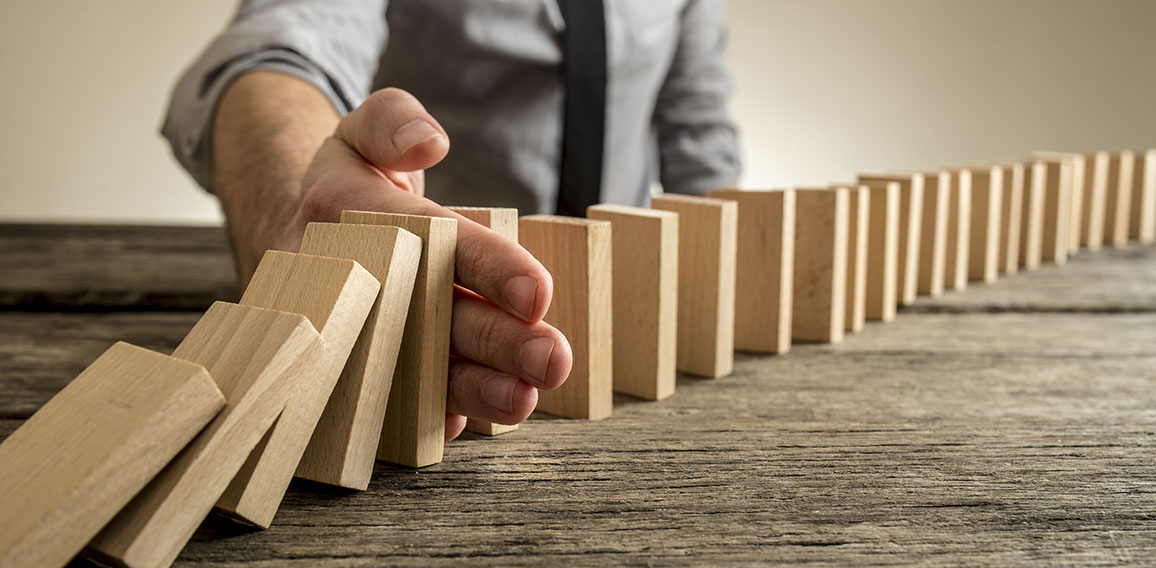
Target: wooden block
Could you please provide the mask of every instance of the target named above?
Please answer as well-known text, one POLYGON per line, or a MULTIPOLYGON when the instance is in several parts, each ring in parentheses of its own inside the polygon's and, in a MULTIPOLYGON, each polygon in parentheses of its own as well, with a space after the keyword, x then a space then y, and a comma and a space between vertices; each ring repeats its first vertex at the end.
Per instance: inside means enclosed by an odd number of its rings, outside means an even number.
POLYGON ((174 357, 204 365, 226 398, 228 404, 204 430, 89 543, 86 553, 103 561, 135 567, 170 565, 285 407, 290 392, 303 387, 324 351, 321 337, 304 316, 221 302, 214 303, 173 353, 174 357))
POLYGON ((1047 179, 1047 164, 1041 160, 1035 160, 1025 166, 1025 181, 1022 208, 1019 266, 1030 272, 1040 267, 1042 255, 1045 186, 1047 179))
POLYGON ((457 236, 457 221, 453 219, 359 211, 344 211, 341 217, 341 223, 393 226, 407 230, 421 238, 424 244, 420 259, 400 350, 390 393, 377 455, 378 459, 410 467, 423 467, 440 462, 443 456, 445 432, 445 418, 455 255, 457 236))
POLYGON ((280 417, 262 443, 253 453, 216 504, 218 513, 264 528, 270 525, 305 451, 380 290, 380 282, 359 264, 351 260, 269 250, 265 253, 239 303, 243 305, 305 315, 323 338, 322 355, 299 386, 292 392, 280 417))
POLYGON ((866 285, 866 319, 870 321, 890 321, 895 318, 897 302, 897 276, 899 225, 899 204, 900 190, 898 182, 891 182, 884 185, 865 185, 869 191, 870 218, 868 224, 868 243, 866 285))
POLYGON ((1014 274, 1018 271, 1025 175, 1025 164, 1016 162, 1005 166, 1005 182, 1003 195, 999 245, 999 258, 998 263, 1000 271, 1009 275, 1014 274))
POLYGON ((1067 230, 1070 219, 1069 207, 1072 178, 1072 166, 1070 161, 1065 159, 1045 160, 1046 167, 1043 200, 1043 229, 1041 243, 1041 260, 1051 261, 1058 265, 1065 264, 1068 253, 1068 243, 1067 230))
POLYGON ((917 292, 934 297, 942 296, 945 288, 945 266, 947 239, 948 215, 950 211, 951 185, 951 173, 946 171, 924 173, 925 182, 921 220, 921 237, 917 292))
POLYGON ((1129 236, 1143 244, 1150 244, 1156 241, 1156 149, 1151 149, 1141 155, 1136 156, 1133 188, 1132 193, 1131 218, 1129 236))
POLYGON ((1134 181, 1134 167, 1135 157, 1133 152, 1127 150, 1117 153, 1111 154, 1109 162, 1106 197, 1105 201, 1104 242, 1118 248, 1127 245, 1131 215, 1132 190, 1134 181))
POLYGON ((1082 153, 1066 152, 1039 151, 1033 153, 1033 157, 1049 161, 1061 160, 1069 163, 1072 170, 1069 194, 1069 218, 1067 230, 1068 248, 1069 255, 1078 252, 1081 244, 1080 240, 1081 228, 1085 219, 1084 206, 1086 202, 1085 196, 1091 190, 1085 189, 1087 183, 1090 179, 1088 175, 1091 164, 1089 158, 1082 153))
MULTIPOLYGON (((449 207, 449 209, 506 237, 516 242, 518 241, 518 210, 513 208, 457 207, 449 207)), ((518 425, 506 425, 473 418, 467 418, 466 430, 488 436, 495 436, 507 433, 518 429, 518 425)))
POLYGON ((866 298, 870 205, 870 189, 865 186, 848 184, 831 189, 847 191, 849 205, 846 280, 845 315, 844 319, 845 331, 858 332, 865 328, 866 314, 866 298))
POLYGON ((970 281, 994 282, 998 274, 999 244, 1001 213, 1004 185, 1004 169, 1000 166, 969 167, 971 174, 971 204, 968 276, 970 281))
POLYGON ((947 235, 945 250, 945 288, 958 291, 964 290, 967 286, 970 249, 971 190, 971 172, 968 168, 951 171, 947 235))
POLYGON ((653 201, 653 207, 679 212, 680 216, 680 252, 678 365, 680 370, 709 377, 728 376, 733 370, 733 349, 764 353, 786 353, 791 343, 795 200, 793 191, 754 191, 727 189, 712 192, 710 199, 667 195, 653 201))
POLYGON ((1104 232, 1105 203, 1107 194, 1108 173, 1110 161, 1109 153, 1101 151, 1085 156, 1085 164, 1084 197, 1082 207, 1082 217, 1080 231, 1080 244, 1092 251, 1097 251, 1102 247, 1104 232))
POLYGON ((224 407, 225 399, 204 367, 120 342, 114 344, 0 444, 0 566, 64 566, 224 407))
POLYGON ((613 399, 612 246, 611 223, 603 221, 548 215, 533 215, 519 219, 519 242, 550 272, 554 283, 553 298, 544 320, 557 328, 569 340, 573 355, 573 364, 570 375, 562 386, 552 391, 540 391, 537 410, 569 418, 599 420, 611 416, 613 399))
POLYGON ((796 210, 794 247, 792 339, 796 341, 834 343, 842 341, 844 334, 845 316, 849 199, 849 190, 805 189, 795 189, 796 210))
POLYGON ((612 227, 613 287, 613 377, 614 391, 649 400, 662 400, 674 394, 676 381, 676 354, 678 303, 678 215, 672 212, 614 205, 598 205, 587 208, 587 218, 608 221, 612 227))
POLYGON ((917 297, 925 179, 923 173, 905 173, 903 174, 881 174, 859 175, 859 182, 868 185, 878 185, 893 182, 899 182, 900 194, 897 273, 898 301, 900 305, 912 305, 917 297))
MULTIPOLYGON (((399 353, 422 248, 421 238, 397 227, 327 223, 310 223, 306 228, 301 247, 303 253, 356 261, 382 284, 321 416, 295 473, 299 477, 323 483, 359 490, 368 488, 380 439, 389 395, 399 353)), ((329 332, 327 324, 322 330, 323 337, 329 332)), ((311 321, 320 327, 318 320, 310 316, 311 321)))

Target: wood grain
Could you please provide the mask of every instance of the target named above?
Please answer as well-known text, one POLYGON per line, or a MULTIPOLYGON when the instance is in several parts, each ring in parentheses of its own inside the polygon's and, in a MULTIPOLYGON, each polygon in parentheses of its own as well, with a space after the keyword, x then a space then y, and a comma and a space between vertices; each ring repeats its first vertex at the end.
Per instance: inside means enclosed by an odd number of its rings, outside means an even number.
POLYGON ((569 340, 573 355, 573 366, 565 383, 557 389, 539 392, 538 410, 563 417, 590 420, 600 420, 611 416, 613 395, 613 319, 612 238, 610 222, 549 215, 532 215, 519 219, 519 241, 551 274, 554 281, 554 295, 544 320, 558 329, 569 340))
POLYGON ((344 211, 341 218, 341 223, 393 226, 407 230, 422 239, 423 247, 389 398, 377 458, 410 467, 424 467, 441 461, 444 448, 448 368, 457 224, 455 219, 356 211, 344 211))
POLYGON ((680 216, 679 344, 678 349, 679 370, 712 378, 729 375, 733 368, 733 349, 766 353, 786 353, 791 345, 792 299, 795 199, 792 191, 724 189, 713 191, 707 199, 666 195, 653 202, 653 207, 676 211, 680 216))
POLYGON ((1131 151, 1126 151, 1110 154, 1105 202, 1104 242, 1118 248, 1126 246, 1128 241, 1131 213, 1130 209, 1132 200, 1131 196, 1134 180, 1134 174, 1135 154, 1131 151))
POLYGON ((587 218, 609 221, 612 229, 613 285, 613 377, 614 391, 648 400, 662 400, 674 395, 676 382, 676 356, 678 312, 678 282, 679 218, 676 213, 633 207, 613 205, 598 205, 587 208, 587 218))
POLYGON ((841 188, 837 187, 833 188, 847 190, 849 199, 849 212, 847 257, 848 261, 846 272, 847 276, 845 307, 845 332, 858 332, 864 329, 866 318, 866 298, 870 205, 870 191, 867 187, 849 184, 841 188))
MULTIPOLYGON (((310 223, 306 228, 301 247, 303 253, 356 261, 381 284, 360 332, 295 472, 297 477, 356 490, 364 490, 368 485, 381 435, 386 410, 422 249, 421 239, 409 232, 396 227, 331 223, 310 223)), ((320 328, 320 324, 311 316, 311 320, 320 328)))
POLYGON ((921 223, 921 238, 917 290, 919 294, 937 297, 943 294, 945 287, 945 268, 947 240, 948 216, 950 212, 951 184, 951 172, 944 170, 924 173, 925 182, 921 223))
POLYGON ((994 282, 998 275, 1000 225, 1002 213, 1003 193, 1005 189, 1005 172, 1003 168, 998 166, 978 166, 970 168, 971 176, 971 197, 972 201, 969 232, 970 236, 969 248, 968 276, 969 281, 994 282))
POLYGON ((213 304, 173 353, 174 357, 205 365, 227 400, 227 405, 197 437, 89 543, 86 553, 103 560, 138 567, 170 565, 282 411, 291 392, 301 385, 322 355, 322 339, 304 316, 220 302, 213 304))
POLYGON ((1000 272, 1010 275, 1018 273, 1021 230, 1025 176, 1025 164, 1018 162, 1005 165, 1005 190, 1003 194, 1000 229, 998 266, 1000 272))
MULTIPOLYGON (((514 208, 463 207, 448 207, 453 211, 472 221, 480 224, 515 242, 518 242, 518 210, 514 208)), ((504 434, 518 429, 518 425, 511 425, 499 424, 484 420, 468 417, 466 427, 468 431, 488 436, 494 436, 504 434)))
POLYGON ((877 174, 859 175, 859 183, 876 186, 896 181, 900 187, 899 197, 897 265, 897 299, 899 304, 905 306, 911 305, 916 299, 918 288, 920 253, 925 179, 923 173, 904 173, 900 174, 877 174))
POLYGON ((1019 264, 1024 270, 1031 271, 1038 269, 1041 263, 1044 225, 1044 204, 1045 186, 1047 179, 1047 164, 1040 160, 1034 160, 1025 166, 1025 189, 1023 200, 1021 226, 1020 257, 1019 264))
POLYGON ((225 405, 225 399, 203 366, 119 342, 108 349, 0 445, 0 566, 63 566, 91 540, 225 405))
POLYGON ((1104 240, 1105 209, 1107 194, 1108 175, 1110 156, 1107 152, 1101 151, 1085 155, 1085 179, 1084 186, 1085 190, 1082 210, 1083 214, 1081 229, 1080 244, 1093 252, 1100 250, 1104 240))
POLYGON ((1134 183, 1132 191, 1131 216, 1129 237, 1143 244, 1150 244, 1156 241, 1156 149, 1150 149, 1142 153, 1137 153, 1135 161, 1134 183))
POLYGON ((849 190, 837 190, 798 188, 795 192, 795 221, 792 324, 792 341, 834 343, 842 341, 844 336, 846 301, 849 190))

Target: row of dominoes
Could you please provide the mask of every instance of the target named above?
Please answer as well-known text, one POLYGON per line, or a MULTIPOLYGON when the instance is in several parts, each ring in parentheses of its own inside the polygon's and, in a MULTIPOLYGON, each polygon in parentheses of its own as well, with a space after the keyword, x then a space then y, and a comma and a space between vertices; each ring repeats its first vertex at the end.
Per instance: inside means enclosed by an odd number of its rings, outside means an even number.
MULTIPOLYGON (((540 395, 539 410, 567 417, 597 420, 611 415, 613 391, 657 401, 674 394, 676 370, 716 379, 732 372, 734 350, 784 354, 793 342, 837 342, 870 320, 887 321, 919 294, 933 295, 1049 261, 1061 263, 1077 249, 1156 239, 1156 153, 1038 154, 1027 162, 955 168, 931 173, 874 174, 832 187, 761 191, 720 190, 708 197, 660 196, 649 209, 608 205, 591 206, 586 219, 539 215, 519 218, 514 209, 456 208, 461 220, 350 211, 337 223, 309 224, 299 253, 267 252, 239 304, 215 303, 169 357, 118 342, 0 445, 0 566, 62 565, 84 547, 92 557, 130 566, 168 566, 211 510, 263 527, 269 526, 293 476, 354 489, 367 488, 375 458, 419 468, 442 460, 455 242, 458 222, 477 222, 522 245, 544 264, 554 277, 555 295, 546 319, 570 340, 575 362, 566 385, 540 395)), ((513 428, 470 420, 471 430, 494 435, 513 428)))

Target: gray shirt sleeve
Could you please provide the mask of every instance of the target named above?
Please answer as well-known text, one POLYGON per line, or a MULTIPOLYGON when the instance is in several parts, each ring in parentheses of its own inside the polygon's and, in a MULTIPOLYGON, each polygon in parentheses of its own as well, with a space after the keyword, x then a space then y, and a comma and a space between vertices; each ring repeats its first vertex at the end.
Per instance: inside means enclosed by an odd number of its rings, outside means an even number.
POLYGON ((212 190, 211 125, 218 100, 230 83, 243 73, 258 69, 275 70, 296 76, 314 85, 325 94, 343 115, 366 99, 387 40, 385 13, 387 0, 245 0, 229 26, 184 73, 175 86, 162 130, 176 157, 202 187, 212 190))
POLYGON ((658 96, 654 119, 654 126, 658 144, 661 182, 665 192, 700 194, 713 189, 734 186, 740 171, 740 164, 736 130, 728 115, 726 104, 732 87, 724 59, 727 40, 722 0, 689 0, 682 14, 680 38, 670 69, 658 96))

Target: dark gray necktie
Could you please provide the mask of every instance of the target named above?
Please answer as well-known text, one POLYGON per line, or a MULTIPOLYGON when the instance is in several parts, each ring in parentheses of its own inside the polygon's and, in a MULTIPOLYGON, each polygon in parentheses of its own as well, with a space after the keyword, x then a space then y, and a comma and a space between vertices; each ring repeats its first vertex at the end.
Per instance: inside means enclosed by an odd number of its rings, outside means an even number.
POLYGON ((607 61, 606 27, 603 0, 558 0, 566 26, 562 39, 563 54, 562 71, 564 82, 564 110, 559 192, 557 203, 557 214, 584 217, 587 206, 600 202, 606 107, 607 61))

